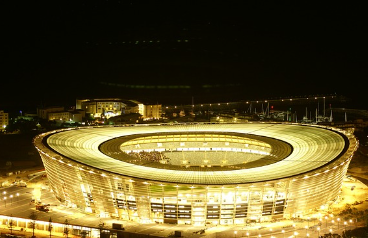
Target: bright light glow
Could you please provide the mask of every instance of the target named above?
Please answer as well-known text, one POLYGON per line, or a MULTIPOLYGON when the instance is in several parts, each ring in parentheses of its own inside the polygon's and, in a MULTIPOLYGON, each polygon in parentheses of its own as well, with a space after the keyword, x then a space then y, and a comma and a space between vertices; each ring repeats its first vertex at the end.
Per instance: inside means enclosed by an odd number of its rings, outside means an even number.
MULTIPOLYGON (((337 190, 341 187, 339 183, 341 176, 348 166, 350 154, 340 151, 339 145, 344 145, 346 138, 332 129, 307 126, 301 131, 298 125, 251 123, 247 124, 211 125, 213 124, 143 126, 86 128, 82 130, 56 131, 55 134, 48 132, 34 140, 42 159, 50 163, 48 176, 53 177, 58 172, 55 167, 62 166, 58 163, 59 159, 69 165, 63 167, 62 175, 77 183, 83 183, 87 192, 99 186, 108 195, 122 193, 121 197, 126 207, 122 207, 122 214, 136 214, 139 220, 141 212, 135 201, 150 196, 148 201, 160 204, 184 204, 193 210, 192 204, 201 204, 204 208, 210 204, 227 204, 236 201, 240 208, 245 204, 250 204, 248 209, 254 209, 247 215, 262 220, 262 206, 265 201, 273 201, 281 214, 290 215, 290 210, 302 213, 310 209, 318 208, 323 203, 327 203, 326 199, 338 195, 337 190), (157 152, 157 145, 165 153, 180 153, 176 169, 166 169, 173 164, 158 164, 151 167, 145 163, 135 164, 121 160, 110 158, 108 153, 100 153, 99 146, 112 138, 146 133, 157 136, 159 140, 153 141, 154 136, 146 137, 139 141, 141 148, 132 143, 129 150, 144 151, 148 153, 157 152), (245 138, 223 135, 215 147, 211 140, 205 141, 204 132, 219 137, 219 132, 236 133, 247 135, 262 136, 288 142, 293 150, 284 158, 277 162, 262 166, 247 168, 249 161, 242 164, 233 163, 232 153, 253 153, 244 155, 251 157, 257 154, 268 159, 277 158, 277 153, 270 155, 272 144, 259 140, 253 141, 253 137, 245 138), (298 211, 294 204, 304 203, 306 195, 318 197, 303 205, 304 211, 298 211), (189 140, 189 135, 173 137, 172 132, 190 131, 194 142, 180 142, 189 140), (195 166, 190 155, 199 152, 208 156, 200 158, 195 166), (226 156, 217 158, 218 164, 213 165, 215 158, 207 152, 213 149, 213 154, 226 154, 226 156), (50 145, 59 155, 43 146, 45 135, 50 145), (311 152, 306 149, 312 142, 316 149, 311 152), (333 189, 320 188, 321 181, 333 189), (166 134, 171 136, 172 141, 168 142, 163 139, 166 134), (317 182, 309 176, 320 173, 317 182), (330 150, 325 142, 337 144, 330 150), (109 180, 93 175, 91 169, 109 180), (81 165, 87 172, 74 171, 81 165), (133 177, 138 179, 134 185, 129 183, 133 177), (111 181, 116 176, 120 176, 120 181, 111 181), (62 139, 68 137, 68 143, 64 144, 62 139), (308 180, 301 180, 303 173, 308 180), (47 156, 56 157, 56 162, 47 156), (206 168, 196 168, 205 164, 206 168), (182 192, 178 199, 177 191, 182 192), (304 163, 313 159, 313 163, 304 163), (340 166, 341 161, 348 161, 340 166), (202 132, 198 137, 196 131, 202 132), (260 205, 251 206, 253 202, 260 205), (99 133, 93 133, 95 128, 99 133), (189 169, 184 168, 188 163, 189 169), (213 167, 206 167, 209 163, 213 167), (142 186, 151 183, 151 186, 142 186), (207 196, 202 195, 206 192, 207 196)), ((81 194, 79 186, 69 186, 70 204, 80 205, 73 194, 81 194), (77 190, 72 192, 71 188, 77 190)), ((103 203, 99 196, 93 196, 94 203, 102 204, 100 209, 115 214, 113 208, 103 203)), ((203 211, 198 211, 203 217, 192 217, 192 221, 204 224, 207 220, 203 211)), ((54 177, 55 189, 62 190, 62 183, 54 177)), ((233 219, 236 224, 240 219, 235 219, 235 213, 223 218, 233 219)), ((352 138, 348 138, 352 143, 347 151, 351 152, 355 145, 352 138)), ((219 224, 223 224, 222 218, 218 217, 219 224)), ((85 206, 89 205, 88 198, 85 206)))

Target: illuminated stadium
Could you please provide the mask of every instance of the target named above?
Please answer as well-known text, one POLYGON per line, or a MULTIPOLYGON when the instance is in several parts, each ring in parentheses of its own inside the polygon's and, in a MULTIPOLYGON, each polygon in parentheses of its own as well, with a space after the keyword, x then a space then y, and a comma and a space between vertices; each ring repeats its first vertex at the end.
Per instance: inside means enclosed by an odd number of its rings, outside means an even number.
POLYGON ((265 123, 223 124, 204 123, 200 124, 145 125, 90 127, 52 131, 34 137, 34 143, 40 154, 52 189, 57 199, 67 205, 106 217, 110 216, 143 223, 150 222, 202 225, 207 223, 218 224, 240 224, 255 220, 262 221, 303 216, 329 203, 338 197, 351 159, 358 145, 356 138, 348 132, 334 128, 286 123, 265 123))

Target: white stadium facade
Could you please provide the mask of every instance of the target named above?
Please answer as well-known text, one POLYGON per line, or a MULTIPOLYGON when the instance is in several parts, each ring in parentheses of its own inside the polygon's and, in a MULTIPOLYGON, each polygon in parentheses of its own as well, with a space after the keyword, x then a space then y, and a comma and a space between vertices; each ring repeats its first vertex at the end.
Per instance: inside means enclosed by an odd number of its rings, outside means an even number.
POLYGON ((218 224, 241 224, 251 220, 262 221, 303 216, 335 200, 340 194, 343 180, 358 143, 354 135, 337 128, 285 123, 258 123, 216 124, 211 123, 191 124, 155 125, 107 126, 57 130, 41 134, 34 138, 34 144, 42 159, 53 192, 58 200, 70 206, 105 217, 110 216, 144 223, 149 222, 202 225, 207 223, 218 224))

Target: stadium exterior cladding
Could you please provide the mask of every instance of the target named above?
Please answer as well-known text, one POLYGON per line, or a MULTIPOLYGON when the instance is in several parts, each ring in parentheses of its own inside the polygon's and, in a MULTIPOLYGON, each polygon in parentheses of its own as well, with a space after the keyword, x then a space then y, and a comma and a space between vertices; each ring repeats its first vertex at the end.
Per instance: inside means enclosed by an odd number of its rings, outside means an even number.
MULTIPOLYGON (((140 222, 157 222, 202 225, 206 223, 221 224, 241 224, 251 220, 266 220, 304 216, 313 210, 329 203, 338 197, 351 159, 358 145, 356 138, 348 132, 336 128, 286 123, 265 123, 223 124, 204 123, 200 124, 158 125, 145 125, 90 127, 52 131, 34 137, 34 144, 41 157, 52 189, 56 197, 67 205, 75 207, 104 216, 113 216, 140 222), (136 153, 143 151, 168 151, 176 153, 186 153, 182 150, 197 150, 191 153, 208 153, 205 160, 196 159, 196 166, 147 161, 134 157, 129 151, 136 153), (212 156, 220 159, 211 163, 212 156), (250 160, 241 162, 243 157, 250 160)), ((187 157, 177 163, 183 163, 192 157, 187 157)))

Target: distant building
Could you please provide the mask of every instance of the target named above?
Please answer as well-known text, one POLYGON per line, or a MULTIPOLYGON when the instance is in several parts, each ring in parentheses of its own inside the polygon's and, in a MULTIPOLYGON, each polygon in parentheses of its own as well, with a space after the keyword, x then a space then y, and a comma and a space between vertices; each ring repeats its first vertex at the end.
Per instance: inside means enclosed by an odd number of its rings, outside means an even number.
POLYGON ((159 119, 162 117, 162 105, 160 104, 158 105, 143 105, 143 118, 147 120, 152 119, 152 120, 159 119))
MULTIPOLYGON (((49 107, 41 108, 37 108, 37 109, 37 116, 42 119, 50 121, 71 122, 82 122, 85 116, 85 112, 84 110, 76 109, 67 110, 62 106, 51 106, 49 107)), ((33 115, 34 118, 36 115, 33 115)))
POLYGON ((126 102, 125 100, 126 106, 126 107, 124 111, 125 114, 138 113, 142 115, 143 111, 143 105, 142 103, 135 100, 127 100, 126 102))
POLYGON ((83 109, 86 113, 91 115, 95 118, 101 118, 103 117, 108 118, 118 116, 125 114, 138 113, 142 115, 142 118, 147 120, 152 119, 157 119, 161 118, 162 110, 162 104, 148 105, 143 103, 135 100, 127 100, 116 98, 107 98, 103 99, 76 99, 76 109, 83 109))
POLYGON ((0 110, 0 131, 6 130, 5 129, 8 124, 9 124, 9 117, 8 113, 6 113, 2 110, 0 110))
POLYGON ((42 119, 46 119, 49 120, 49 115, 50 113, 61 112, 65 111, 65 108, 62 106, 52 106, 48 107, 42 108, 37 108, 37 113, 38 117, 42 119))
POLYGON ((160 104, 144 104, 135 100, 129 100, 132 102, 136 104, 137 106, 129 108, 132 113, 138 113, 142 115, 143 120, 153 120, 162 118, 162 105, 160 104))
POLYGON ((65 121, 74 122, 82 122, 84 117, 85 117, 85 112, 82 110, 73 110, 71 111, 67 111, 53 112, 48 114, 48 120, 50 121, 57 120, 65 122, 65 121))
POLYGON ((72 121, 77 122, 82 122, 85 117, 85 112, 84 110, 76 109, 71 111, 70 112, 70 113, 72 121))
POLYGON ((91 115, 95 118, 100 118, 104 117, 109 118, 115 116, 121 115, 125 109, 126 105, 127 104, 123 103, 121 99, 117 98, 105 98, 103 99, 77 99, 76 102, 76 109, 80 109, 85 111, 86 114, 90 114, 91 115))
POLYGON ((70 113, 66 111, 62 111, 60 112, 52 112, 48 114, 48 119, 49 121, 56 120, 64 121, 68 121, 70 117, 70 113))

